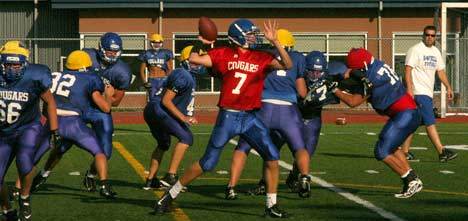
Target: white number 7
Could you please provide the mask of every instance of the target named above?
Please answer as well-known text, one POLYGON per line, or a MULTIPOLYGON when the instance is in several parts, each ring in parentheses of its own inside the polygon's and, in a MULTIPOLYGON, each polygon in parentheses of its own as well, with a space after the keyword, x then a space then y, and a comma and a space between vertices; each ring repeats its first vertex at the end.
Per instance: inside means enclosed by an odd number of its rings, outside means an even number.
POLYGON ((243 85, 244 84, 247 77, 247 74, 242 73, 238 72, 235 72, 235 73, 234 77, 237 78, 241 78, 239 82, 236 87, 232 90, 232 94, 240 94, 240 90, 243 85))

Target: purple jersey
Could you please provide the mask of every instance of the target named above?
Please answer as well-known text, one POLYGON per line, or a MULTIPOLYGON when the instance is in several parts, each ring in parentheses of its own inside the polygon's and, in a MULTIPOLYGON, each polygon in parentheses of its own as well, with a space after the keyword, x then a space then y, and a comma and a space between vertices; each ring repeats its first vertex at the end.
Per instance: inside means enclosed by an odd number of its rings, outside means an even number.
POLYGON ((104 85, 102 81, 98 75, 94 72, 86 72, 68 71, 60 72, 56 72, 52 73, 53 79, 53 85, 51 89, 57 104, 57 109, 65 110, 69 111, 73 111, 81 115, 86 111, 93 105, 92 98, 92 93, 95 91, 104 92, 104 85))
POLYGON ((173 91, 177 94, 173 101, 174 105, 184 114, 188 116, 192 116, 194 108, 194 100, 195 82, 192 75, 186 70, 181 68, 176 68, 178 69, 173 70, 169 76, 168 76, 164 86, 165 88, 173 91))
MULTIPOLYGON (((300 53, 296 51, 287 52, 293 62, 293 67, 288 70, 275 70, 269 73, 265 80, 263 92, 262 99, 273 99, 287 101, 293 103, 297 103, 297 97, 296 80, 303 77, 303 74, 305 70, 305 57, 300 53)), ((278 55, 276 59, 281 59, 278 55)))
POLYGON ((25 68, 23 75, 21 79, 12 83, 8 83, 4 81, 2 75, 0 75, 0 134, 6 134, 14 132, 22 128, 22 126, 29 124, 35 121, 39 122, 41 114, 40 115, 39 104, 41 94, 47 91, 50 87, 52 83, 50 70, 47 66, 36 64, 28 64, 25 68))
POLYGON ((153 49, 149 49, 141 53, 138 57, 138 59, 144 62, 149 66, 156 66, 162 69, 167 72, 168 68, 168 62, 173 59, 173 52, 167 49, 161 49, 157 50, 153 49))

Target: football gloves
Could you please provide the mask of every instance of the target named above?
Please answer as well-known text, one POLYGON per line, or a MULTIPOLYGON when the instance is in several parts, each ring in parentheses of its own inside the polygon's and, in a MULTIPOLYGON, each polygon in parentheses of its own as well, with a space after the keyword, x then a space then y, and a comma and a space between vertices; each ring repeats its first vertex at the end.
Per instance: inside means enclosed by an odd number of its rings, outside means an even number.
POLYGON ((55 130, 51 131, 50 143, 50 147, 51 149, 58 148, 59 148, 60 145, 62 141, 62 137, 59 135, 58 130, 55 130))

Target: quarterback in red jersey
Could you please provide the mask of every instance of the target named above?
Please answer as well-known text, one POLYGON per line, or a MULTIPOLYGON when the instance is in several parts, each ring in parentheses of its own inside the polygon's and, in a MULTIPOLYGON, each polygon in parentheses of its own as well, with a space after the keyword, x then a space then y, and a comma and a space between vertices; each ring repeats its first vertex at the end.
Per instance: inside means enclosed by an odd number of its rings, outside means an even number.
MULTIPOLYGON (((285 50, 278 41, 276 31, 276 22, 268 22, 264 24, 264 36, 278 50, 280 58, 276 59, 273 55, 266 52, 253 50, 257 45, 257 38, 258 28, 250 21, 246 19, 238 19, 231 24, 228 31, 228 37, 231 43, 232 47, 222 47, 209 50, 207 54, 199 55, 200 48, 194 47, 189 60, 193 63, 213 68, 213 72, 221 78, 222 82, 219 104, 220 110, 205 153, 200 160, 194 163, 184 174, 161 198, 155 205, 155 213, 163 213, 168 212, 171 203, 185 186, 207 171, 213 170, 217 163, 224 145, 232 138, 238 135, 255 148, 265 161, 265 176, 267 184, 267 194, 265 216, 280 218, 288 217, 287 213, 278 208, 276 201, 276 195, 279 176, 279 168, 278 163, 279 155, 278 150, 270 139, 268 129, 255 115, 255 111, 261 107, 261 97, 266 74, 272 69, 291 69, 292 61, 285 50)), ((213 43, 199 37, 203 43, 213 43)))

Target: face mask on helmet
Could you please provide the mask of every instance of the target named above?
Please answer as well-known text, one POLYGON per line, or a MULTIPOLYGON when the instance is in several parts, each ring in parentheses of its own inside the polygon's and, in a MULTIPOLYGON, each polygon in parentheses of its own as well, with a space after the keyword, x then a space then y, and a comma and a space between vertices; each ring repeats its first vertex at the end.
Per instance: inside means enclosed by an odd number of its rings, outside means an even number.
POLYGON ((1 57, 1 63, 3 75, 5 79, 7 82, 11 82, 16 81, 22 78, 24 71, 24 70, 27 65, 27 60, 26 56, 22 55, 14 54, 2 54, 1 57))
POLYGON ((99 53, 102 59, 107 62, 110 63, 115 63, 120 58, 122 50, 122 41, 119 35, 110 32, 105 34, 101 37, 101 38, 99 46, 99 53))
POLYGON ((261 41, 258 35, 259 33, 259 29, 250 21, 246 19, 239 19, 234 22, 229 26, 228 33, 228 37, 231 43, 233 43, 243 48, 247 48, 251 49, 256 48, 257 45, 261 43, 261 41))
POLYGON ((312 81, 315 81, 319 79, 324 75, 324 71, 320 69, 306 69, 306 78, 312 81))
POLYGON ((150 42, 151 47, 156 50, 160 50, 158 49, 162 48, 163 44, 163 42, 150 42))

